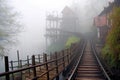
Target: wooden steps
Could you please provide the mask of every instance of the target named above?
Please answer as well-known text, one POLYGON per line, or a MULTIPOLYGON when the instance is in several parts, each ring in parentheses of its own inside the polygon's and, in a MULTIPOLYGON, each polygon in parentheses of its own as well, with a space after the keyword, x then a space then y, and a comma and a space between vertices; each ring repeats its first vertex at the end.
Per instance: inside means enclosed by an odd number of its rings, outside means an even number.
POLYGON ((80 65, 78 66, 77 73, 75 80, 104 80, 103 77, 103 73, 102 75, 101 70, 92 52, 90 46, 90 44, 87 44, 86 49, 85 49, 83 57, 82 57, 80 65))

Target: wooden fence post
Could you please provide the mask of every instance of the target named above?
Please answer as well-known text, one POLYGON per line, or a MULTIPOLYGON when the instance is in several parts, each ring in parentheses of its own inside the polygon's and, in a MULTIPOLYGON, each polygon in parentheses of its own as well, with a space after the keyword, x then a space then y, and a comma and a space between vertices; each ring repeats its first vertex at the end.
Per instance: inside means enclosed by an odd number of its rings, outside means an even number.
MULTIPOLYGON (((28 68, 30 64, 29 61, 29 56, 27 56, 27 64, 28 68)), ((30 68, 28 71, 29 76, 30 78, 30 68)))
POLYGON ((46 53, 43 53, 43 64, 45 61, 44 57, 45 59, 44 54, 46 53))
POLYGON ((57 75, 56 80, 59 80, 59 77, 58 72, 59 74, 58 66, 58 62, 57 58, 58 60, 57 56, 57 52, 55 52, 55 60, 56 58, 55 62, 56 68, 56 73, 58 76, 57 75))
MULTIPOLYGON (((6 56, 4 57, 5 61, 5 72, 9 72, 9 63, 8 56, 6 56)), ((5 76, 6 80, 10 80, 9 74, 8 74, 5 76)))
MULTIPOLYGON (((21 69, 22 67, 22 61, 21 59, 19 63, 20 67, 21 69)), ((22 72, 21 70, 20 75, 21 80, 22 80, 22 72)))
POLYGON ((69 50, 67 48, 67 56, 68 66, 69 64, 69 50))
POLYGON ((12 72, 13 70, 13 61, 10 61, 11 67, 12 72))
POLYGON ((20 60, 20 68, 22 68, 22 60, 20 60))
POLYGON ((69 47, 69 51, 70 57, 69 55, 70 61, 71 63, 71 49, 69 47))
POLYGON ((46 62, 45 66, 46 65, 47 76, 47 80, 49 80, 49 73, 48 69, 49 71, 48 67, 47 58, 47 54, 44 54, 45 64, 46 62))
POLYGON ((41 63, 40 56, 40 54, 38 54, 38 59, 40 64, 41 63))
POLYGON ((72 54, 73 56, 72 50, 70 47, 70 57, 71 61, 73 57, 72 54))
MULTIPOLYGON (((39 65, 40 63, 41 65, 41 54, 38 54, 39 65)), ((41 66, 39 66, 40 72, 41 70, 41 66)))
MULTIPOLYGON (((11 65, 11 69, 13 72, 13 61, 10 61, 11 65)), ((12 74, 12 80, 14 80, 14 74, 12 74)))
MULTIPOLYGON (((53 56, 51 52, 50 53, 50 60, 54 59, 53 58, 53 56)), ((52 63, 50 63, 50 66, 52 66, 52 63)))
POLYGON ((71 49, 69 47, 69 53, 71 56, 71 49))
MULTIPOLYGON (((36 65, 35 64, 35 55, 33 55, 32 58, 32 66, 36 65)), ((35 68, 34 66, 33 71, 34 79, 36 76, 36 66, 35 68)))
POLYGON ((62 51, 63 61, 63 68, 65 68, 65 63, 64 54, 64 50, 62 51))
POLYGON ((20 63, 19 52, 19 50, 17 50, 17 54, 18 62, 18 69, 20 65, 20 63))

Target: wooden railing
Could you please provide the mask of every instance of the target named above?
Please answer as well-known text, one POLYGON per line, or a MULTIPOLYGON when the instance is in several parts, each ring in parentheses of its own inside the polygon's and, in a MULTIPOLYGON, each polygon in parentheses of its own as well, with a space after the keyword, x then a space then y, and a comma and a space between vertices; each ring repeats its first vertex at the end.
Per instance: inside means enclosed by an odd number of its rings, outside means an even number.
MULTIPOLYGON (((12 69, 10 72, 9 67, 9 61, 7 56, 5 56, 5 72, 1 73, 0 74, 0 80, 25 80, 29 79, 27 80, 31 79, 29 80, 52 80, 56 78, 58 80, 59 80, 59 74, 66 69, 66 67, 70 64, 73 59, 75 55, 74 51, 75 53, 78 49, 79 45, 77 42, 77 44, 73 44, 71 47, 71 48, 63 50, 63 51, 52 53, 54 54, 49 54, 49 55, 44 53, 43 56, 42 64, 41 62, 39 63, 37 62, 36 64, 36 60, 34 59, 36 59, 35 55, 32 56, 31 65, 23 66, 25 67, 20 67, 16 70, 14 70, 12 69)), ((29 65, 29 58, 27 61, 29 65)), ((18 64, 21 64, 22 60, 21 62, 18 64)), ((13 66, 11 67, 13 68, 13 66)), ((12 62, 11 63, 12 65, 12 62)))
MULTIPOLYGON (((21 68, 32 65, 32 58, 29 56, 28 55, 26 59, 19 59, 18 57, 18 60, 14 61, 13 60, 9 61, 9 69, 11 70, 15 70, 19 68, 21 68)), ((39 64, 43 62, 43 54, 37 54, 39 55, 35 55, 35 60, 36 64, 39 64)), ((48 56, 49 56, 49 55, 48 54, 48 56)))

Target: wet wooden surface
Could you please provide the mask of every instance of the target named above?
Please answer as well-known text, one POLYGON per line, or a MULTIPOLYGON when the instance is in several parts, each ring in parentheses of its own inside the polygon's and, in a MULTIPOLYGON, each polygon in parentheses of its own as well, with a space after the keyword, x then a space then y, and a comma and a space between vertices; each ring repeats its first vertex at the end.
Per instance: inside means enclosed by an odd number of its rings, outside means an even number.
POLYGON ((76 80, 104 80, 102 73, 98 64, 93 54, 89 43, 88 43, 85 49, 83 56, 81 60, 81 62, 77 70, 77 75, 75 79, 76 80))

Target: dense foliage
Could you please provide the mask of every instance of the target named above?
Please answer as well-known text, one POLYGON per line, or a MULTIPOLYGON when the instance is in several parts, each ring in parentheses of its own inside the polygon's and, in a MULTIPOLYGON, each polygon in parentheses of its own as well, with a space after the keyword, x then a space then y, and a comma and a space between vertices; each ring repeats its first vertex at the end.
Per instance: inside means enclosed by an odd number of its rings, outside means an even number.
POLYGON ((108 62, 109 60, 110 59, 111 59, 113 63, 113 60, 115 64, 118 68, 119 67, 120 55, 120 8, 116 7, 115 7, 112 12, 110 16, 112 26, 111 27, 107 37, 105 49, 104 47, 103 52, 108 54, 107 59, 108 57, 108 62), (108 53, 107 51, 108 49, 108 53), (111 56, 113 57, 110 57, 111 56))
POLYGON ((75 36, 72 36, 69 38, 68 39, 65 46, 67 47, 65 48, 69 48, 73 42, 74 43, 81 41, 79 40, 81 39, 75 36))

